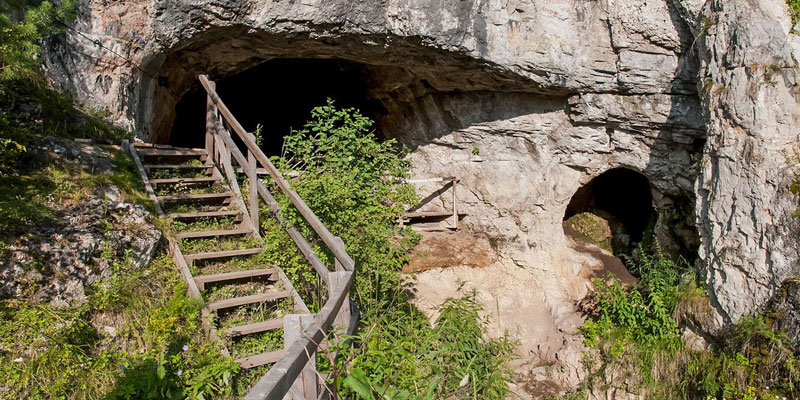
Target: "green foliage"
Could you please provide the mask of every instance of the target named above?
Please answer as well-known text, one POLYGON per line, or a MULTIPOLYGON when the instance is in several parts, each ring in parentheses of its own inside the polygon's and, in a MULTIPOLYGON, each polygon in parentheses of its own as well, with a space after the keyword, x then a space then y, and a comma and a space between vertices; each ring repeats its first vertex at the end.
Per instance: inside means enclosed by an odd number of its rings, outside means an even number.
POLYGON ((796 33, 794 28, 800 19, 800 0, 786 0, 789 7, 792 20, 792 24, 793 26, 791 30, 792 33, 796 33))
POLYGON ((432 328, 423 314, 408 304, 399 304, 389 318, 375 319, 368 315, 366 319, 375 322, 353 339, 357 344, 354 350, 344 349, 350 353, 348 376, 342 381, 339 389, 356 394, 363 399, 377 398, 416 399, 460 398, 503 399, 508 392, 507 382, 511 379, 511 372, 505 364, 513 350, 515 343, 505 338, 485 340, 485 320, 478 315, 480 308, 473 295, 447 300, 442 304, 440 314, 432 328), (397 312, 403 308, 407 309, 405 313, 397 312))
POLYGON ((671 315, 679 299, 679 289, 678 285, 681 275, 678 266, 661 252, 657 245, 653 254, 649 254, 641 245, 637 262, 628 261, 632 272, 640 277, 639 286, 632 288, 623 287, 618 279, 611 277, 608 282, 601 279, 595 280, 595 288, 590 295, 598 318, 593 321, 589 319, 582 330, 590 345, 596 344, 598 340, 618 334, 639 344, 676 349, 681 346, 677 324, 671 315))
POLYGON ((39 43, 45 38, 62 30, 57 20, 71 20, 74 7, 72 1, 68 0, 62 1, 55 5, 47 1, 34 5, 35 2, 17 0, 15 1, 3 1, 0 5, 0 95, 4 89, 3 82, 18 80, 40 80, 38 69, 40 62, 39 56, 40 50, 39 43))
POLYGON ((23 300, 7 300, 0 302, 0 363, 0 373, 4 378, 4 396, 11 398, 151 399, 172 398, 215 398, 231 392, 231 383, 238 373, 238 365, 221 355, 215 345, 207 343, 199 322, 200 304, 188 298, 177 268, 163 254, 145 269, 134 269, 127 259, 115 261, 113 277, 92 286, 87 303, 62 309, 23 300), (104 326, 114 329, 110 333, 104 326))
MULTIPOLYGON (((313 109, 311 119, 304 127, 285 138, 283 156, 272 159, 281 170, 297 172, 290 184, 333 234, 342 238, 356 265, 356 280, 351 293, 362 312, 360 334, 352 338, 356 346, 337 348, 341 355, 331 363, 323 358, 317 366, 338 371, 332 383, 343 398, 444 398, 451 395, 455 398, 501 399, 506 395, 510 373, 503 363, 510 358, 513 343, 506 339, 484 340, 485 322, 478 314, 479 307, 472 296, 447 301, 442 307, 440 316, 432 327, 425 315, 409 303, 399 271, 407 260, 407 251, 419 238, 409 228, 399 229, 395 223, 405 205, 417 203, 412 187, 398 183, 400 179, 408 177, 410 165, 404 158, 407 150, 393 140, 380 141, 371 129, 372 121, 353 109, 339 109, 329 100, 327 104, 313 109)), ((324 302, 324 293, 316 275, 275 219, 262 214, 265 250, 260 259, 281 266, 312 310, 324 302)), ((306 238, 316 237, 284 196, 277 196, 286 222, 301 230, 306 238)), ((333 257, 319 240, 312 240, 312 245, 329 268, 333 268, 333 257)))
MULTIPOLYGON (((397 183, 397 179, 407 177, 410 164, 403 158, 407 150, 393 140, 379 141, 370 129, 372 121, 354 109, 337 109, 330 99, 327 104, 312 110, 311 119, 302 130, 296 131, 284 138, 284 157, 275 161, 282 170, 301 170, 299 177, 292 182, 292 186, 330 231, 342 238, 358 267, 356 295, 363 304, 370 298, 381 297, 401 285, 397 273, 406 259, 405 252, 416 237, 408 230, 399 230, 394 224, 404 205, 416 202, 412 187, 397 183)), ((289 224, 304 228, 307 237, 315 237, 286 198, 282 197, 282 209, 289 224)), ((328 262, 332 264, 332 255, 325 252, 328 262)))
POLYGON ((0 176, 14 174, 20 166, 31 136, 46 135, 72 138, 77 137, 118 140, 128 137, 128 133, 104 121, 106 113, 84 107, 69 96, 48 88, 40 69, 40 44, 46 38, 62 31, 64 22, 73 19, 74 5, 72 0, 35 2, 15 0, 0 2, 0 176))
POLYGON ((639 284, 630 288, 623 287, 617 280, 597 281, 595 289, 590 293, 595 318, 588 320, 582 330, 587 344, 599 354, 599 360, 588 358, 587 366, 600 361, 583 387, 573 395, 584 396, 585 389, 602 380, 606 367, 614 367, 616 376, 622 370, 628 370, 629 378, 634 385, 629 389, 651 398, 672 399, 694 398, 713 399, 772 399, 786 397, 795 398, 800 375, 797 356, 786 334, 774 328, 772 317, 765 315, 744 318, 720 337, 716 347, 705 351, 687 349, 681 340, 678 323, 674 318, 688 310, 694 310, 696 315, 702 315, 703 307, 709 307, 704 291, 695 284, 693 275, 685 272, 661 253, 657 246, 651 254, 640 246, 638 262, 631 263, 633 271, 641 276, 639 284))

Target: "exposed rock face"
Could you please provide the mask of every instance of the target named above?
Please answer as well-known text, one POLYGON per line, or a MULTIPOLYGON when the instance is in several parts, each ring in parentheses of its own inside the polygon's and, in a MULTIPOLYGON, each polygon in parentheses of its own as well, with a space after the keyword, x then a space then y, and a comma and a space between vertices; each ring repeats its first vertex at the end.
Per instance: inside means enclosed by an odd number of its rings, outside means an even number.
POLYGON ((797 148, 800 122, 797 50, 791 47, 788 18, 783 2, 733 2, 711 1, 701 10, 704 17, 697 27, 698 53, 702 66, 704 111, 707 115, 709 140, 705 148, 697 183, 697 212, 701 241, 700 255, 705 267, 713 301, 724 318, 730 321, 752 312, 774 294, 782 281, 798 273, 798 221, 790 215, 797 201, 788 191, 793 169, 789 154, 797 148))
MULTIPOLYGON (((798 270, 797 222, 789 216, 797 204, 787 190, 790 166, 784 151, 792 147, 798 136, 796 37, 789 35, 789 18, 782 0, 756 2, 708 0, 536 0, 435 2, 429 0, 301 1, 179 1, 145 0, 116 2, 82 1, 76 28, 139 63, 147 74, 71 32, 52 41, 44 58, 53 82, 90 104, 112 110, 118 123, 136 128, 146 140, 167 141, 178 99, 197 84, 197 73, 221 78, 272 58, 337 58, 359 63, 370 94, 387 112, 378 118, 383 134, 410 145, 418 176, 457 176, 462 179, 459 201, 468 227, 487 236, 498 255, 497 268, 521 268, 528 286, 557 326, 551 331, 568 337, 574 330, 573 302, 586 292, 586 265, 569 246, 561 227, 565 209, 576 189, 609 168, 626 167, 643 173, 652 183, 653 205, 660 217, 655 232, 672 253, 700 248, 698 264, 705 272, 720 322, 732 321, 762 305, 777 289, 780 281, 798 270)), ((555 348, 538 348, 538 360, 569 359, 555 348)))
MULTIPOLYGON (((134 262, 138 268, 148 264, 161 237, 160 230, 153 225, 149 212, 141 205, 119 202, 119 189, 112 185, 104 188, 104 192, 66 208, 53 209, 54 221, 49 225, 35 227, 14 243, 9 244, 0 250, 0 298, 31 298, 57 306, 63 306, 86 300, 86 288, 93 283, 111 276, 114 262, 134 262)), ((30 146, 31 152, 49 153, 63 162, 100 174, 111 172, 114 167, 105 151, 92 145, 51 138, 45 138, 30 146)))

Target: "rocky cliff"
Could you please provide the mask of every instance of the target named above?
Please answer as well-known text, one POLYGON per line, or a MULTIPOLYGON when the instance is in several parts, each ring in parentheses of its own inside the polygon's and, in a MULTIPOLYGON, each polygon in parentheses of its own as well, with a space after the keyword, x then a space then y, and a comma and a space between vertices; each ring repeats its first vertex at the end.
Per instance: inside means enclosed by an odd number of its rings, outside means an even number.
MULTIPOLYGON (((134 1, 81 1, 75 27, 86 36, 70 31, 50 42, 45 57, 47 72, 56 85, 95 107, 111 109, 117 123, 137 130, 144 140, 168 141, 178 100, 197 85, 196 75, 206 73, 219 79, 274 58, 343 59, 357 64, 370 97, 386 110, 377 118, 383 134, 409 144, 418 175, 456 175, 464 182, 459 197, 469 228, 486 235, 498 255, 496 264, 524 274, 531 297, 554 321, 551 332, 537 332, 517 321, 505 321, 500 327, 520 335, 549 335, 558 339, 575 330, 574 302, 586 292, 585 263, 575 256, 561 228, 566 208, 576 190, 606 170, 625 166, 648 177, 658 221, 655 231, 671 252, 691 254, 699 248, 696 265, 706 279, 718 316, 712 330, 762 306, 778 289, 782 281, 798 272, 798 221, 790 216, 798 203, 787 190, 793 167, 789 151, 798 147, 798 42, 784 1, 614 0, 484 0, 437 2, 428 0, 300 1, 182 1, 134 1), (134 61, 138 67, 108 51, 108 47, 134 61)), ((562 344, 542 339, 548 346, 529 346, 531 357, 558 358, 562 344)))

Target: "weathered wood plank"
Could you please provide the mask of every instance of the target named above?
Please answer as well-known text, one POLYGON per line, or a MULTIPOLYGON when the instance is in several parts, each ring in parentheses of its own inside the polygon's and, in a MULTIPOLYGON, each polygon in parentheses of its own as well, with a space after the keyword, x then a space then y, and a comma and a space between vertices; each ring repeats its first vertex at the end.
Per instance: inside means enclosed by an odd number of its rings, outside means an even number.
POLYGON ((249 189, 249 210, 252 223, 252 226, 256 227, 260 227, 259 222, 259 195, 257 190, 259 179, 256 171, 257 169, 257 162, 252 153, 248 151, 248 159, 247 170, 249 189))
POLYGON ((187 194, 167 195, 157 196, 159 201, 163 202, 176 201, 206 200, 222 200, 229 199, 233 196, 231 192, 223 192, 219 193, 211 193, 191 194, 187 194))
POLYGON ((268 293, 261 293, 253 295, 239 297, 211 302, 207 303, 208 310, 215 311, 222 309, 237 307, 245 305, 277 300, 290 297, 291 293, 289 290, 284 290, 268 293))
POLYGON ((303 335, 292 343, 286 350, 286 354, 259 380, 243 399, 248 400, 281 400, 286 393, 290 390, 295 380, 301 373, 309 359, 309 355, 313 356, 316 352, 318 346, 324 339, 336 316, 338 311, 342 306, 352 283, 353 271, 332 272, 332 274, 342 274, 344 279, 337 278, 331 282, 343 282, 344 285, 338 284, 331 287, 329 299, 315 316, 313 323, 303 331, 303 335))
POLYGON ((158 185, 159 184, 167 185, 168 184, 184 184, 207 183, 211 183, 220 182, 220 179, 212 177, 186 177, 184 178, 174 178, 154 179, 150 179, 151 183, 158 185))
POLYGON ((226 273, 212 274, 196 276, 195 275, 194 280, 200 290, 204 290, 206 284, 220 282, 267 276, 273 277, 277 271, 275 268, 268 268, 266 269, 260 269, 237 271, 226 273))
POLYGON ((144 168, 148 170, 153 169, 184 169, 188 170, 195 169, 209 169, 213 168, 213 165, 202 165, 180 164, 145 164, 144 168))
POLYGON ((211 218, 240 217, 240 211, 210 211, 208 212, 179 213, 173 213, 166 215, 170 219, 177 220, 186 219, 211 218))
POLYGON ((225 329, 225 334, 232 337, 236 336, 240 336, 280 329, 284 327, 284 322, 282 318, 275 319, 233 327, 225 329))
POLYGON ((274 363, 281 359, 285 355, 285 350, 275 350, 277 351, 266 352, 252 356, 242 358, 235 360, 241 367, 247 369, 256 367, 267 364, 274 363))
POLYGON ((230 250, 226 251, 206 252, 184 255, 186 262, 191 264, 193 262, 198 260, 202 260, 233 257, 254 255, 259 253, 264 249, 260 248, 248 248, 250 249, 230 250))
POLYGON ((152 186, 150 183, 146 170, 139 157, 136 148, 133 146, 128 146, 126 141, 122 144, 128 147, 129 152, 131 155, 143 181, 144 186, 146 191, 148 195, 154 203, 157 213, 159 216, 163 215, 163 210, 152 186))
POLYGON ((203 156, 207 155, 206 151, 202 149, 185 149, 173 148, 171 149, 143 149, 139 151, 140 155, 144 157, 196 157, 203 156))
POLYGON ((192 239, 203 238, 216 237, 229 236, 244 235, 251 234, 252 230, 248 228, 239 228, 241 229, 225 230, 219 230, 201 231, 178 233, 173 236, 177 239, 192 239))
MULTIPOLYGON (((447 217, 451 217, 455 214, 451 211, 427 211, 423 212, 411 212, 402 214, 402 217, 407 218, 424 218, 447 217)), ((468 215, 462 212, 456 214, 460 217, 468 215)))
POLYGON ((234 200, 244 216, 243 223, 252 230, 254 236, 260 238, 260 227, 252 223, 252 218, 248 210, 245 205, 236 175, 231 164, 231 155, 234 150, 238 152, 238 148, 232 140, 226 129, 217 123, 217 134, 215 137, 215 142, 220 150, 220 157, 219 161, 222 166, 231 189, 234 194, 234 200), (221 143, 219 138, 223 138, 221 143))
MULTIPOLYGON (((318 394, 318 381, 316 371, 316 357, 311 356, 303 369, 292 385, 291 390, 296 393, 293 397, 298 396, 302 399, 316 399, 318 394)), ((314 319, 314 314, 289 314, 284 317, 284 345, 287 349, 298 339, 303 335, 304 330, 312 324, 314 319)))

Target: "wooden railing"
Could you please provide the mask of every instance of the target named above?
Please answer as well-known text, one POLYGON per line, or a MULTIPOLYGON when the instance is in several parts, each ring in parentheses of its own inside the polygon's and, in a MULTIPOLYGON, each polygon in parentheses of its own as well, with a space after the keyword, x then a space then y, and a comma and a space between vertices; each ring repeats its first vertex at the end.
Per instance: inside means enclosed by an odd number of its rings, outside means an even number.
POLYGON ((200 74, 199 79, 207 93, 206 136, 205 146, 211 157, 223 167, 232 187, 236 186, 236 172, 231 163, 233 158, 247 177, 250 188, 248 202, 250 222, 258 229, 259 225, 259 197, 263 200, 280 220, 280 208, 278 203, 265 185, 258 177, 258 173, 265 170, 275 184, 287 198, 334 256, 336 269, 332 272, 319 258, 306 238, 295 227, 286 227, 287 232, 303 255, 317 272, 326 285, 328 293, 327 301, 316 314, 291 316, 291 320, 302 328, 294 338, 285 337, 286 347, 285 355, 260 379, 244 398, 249 400, 262 399, 279 400, 288 394, 297 399, 316 399, 319 395, 315 361, 318 347, 327 337, 333 326, 352 327, 351 303, 348 293, 354 278, 354 262, 346 251, 342 240, 331 233, 301 198, 258 146, 254 135, 246 131, 239 123, 217 94, 214 82, 200 74), (233 131, 245 146, 245 154, 239 149, 228 129, 233 131))

